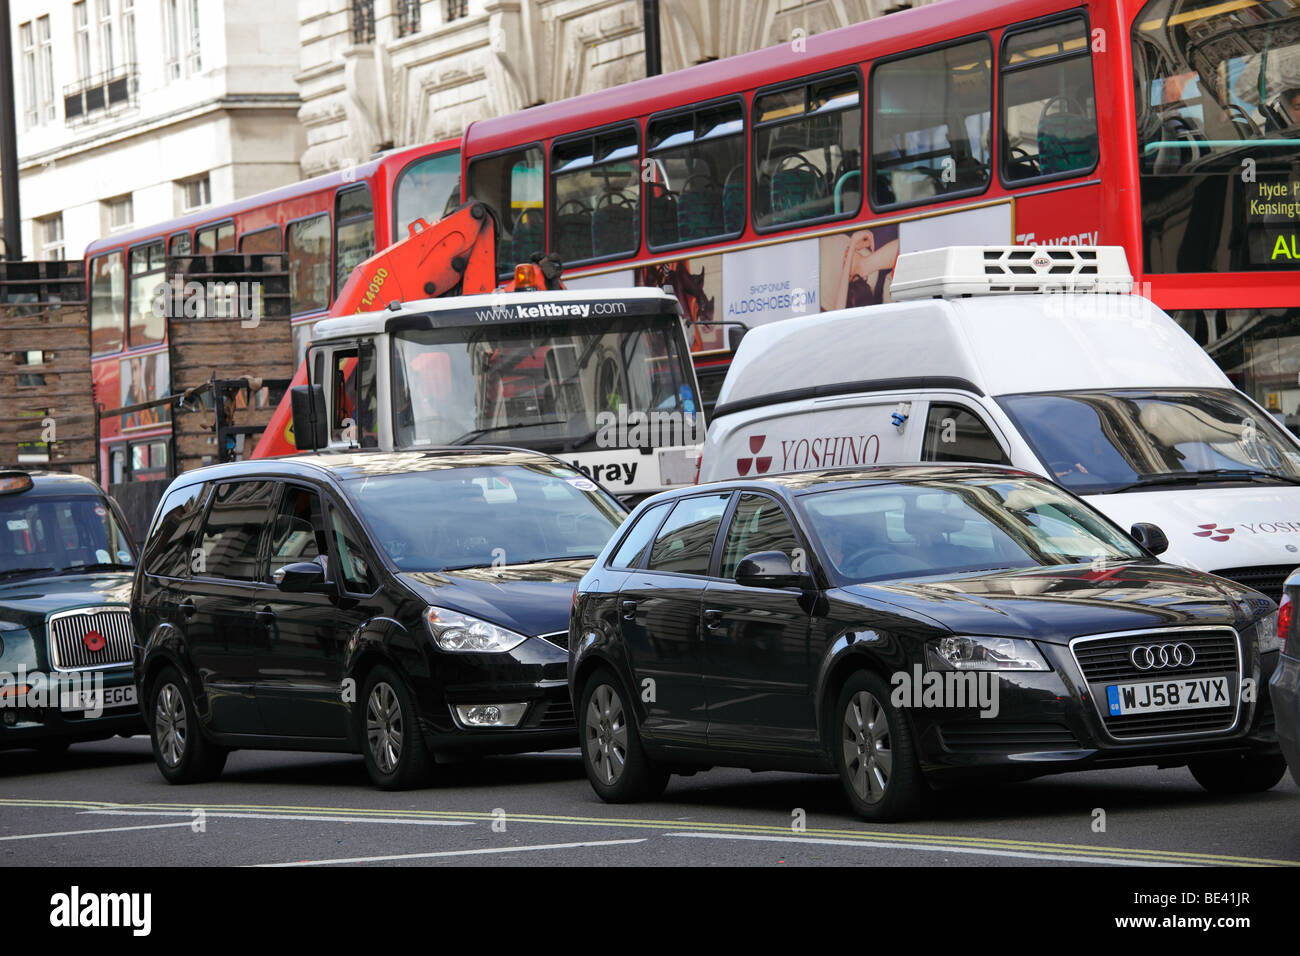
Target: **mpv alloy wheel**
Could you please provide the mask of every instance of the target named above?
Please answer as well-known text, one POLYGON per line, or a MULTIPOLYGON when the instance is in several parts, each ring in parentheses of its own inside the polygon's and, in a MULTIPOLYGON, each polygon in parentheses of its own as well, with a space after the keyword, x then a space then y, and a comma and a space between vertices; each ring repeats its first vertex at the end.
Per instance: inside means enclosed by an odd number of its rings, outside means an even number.
POLYGON ((377 767, 385 774, 391 774, 396 770, 401 756, 404 734, 400 704, 392 687, 383 681, 373 687, 367 702, 367 740, 371 755, 377 767))
POLYGON ((865 818, 880 821, 900 820, 915 814, 922 808, 928 790, 919 763, 910 724, 905 714, 891 703, 889 687, 879 675, 867 670, 851 675, 840 691, 833 730, 835 761, 847 796, 854 810, 865 818))
POLYGON ((385 665, 379 665, 367 677, 361 698, 364 704, 360 717, 362 734, 361 747, 367 770, 373 783, 383 790, 399 790, 419 786, 426 782, 430 774, 432 761, 424 741, 413 700, 405 684, 392 669, 385 665))
POLYGON ((206 739, 199 725, 196 707, 185 681, 174 667, 168 666, 161 671, 150 686, 148 699, 152 705, 146 713, 151 715, 149 730, 153 752, 160 772, 169 783, 183 784, 213 780, 221 774, 229 752, 206 739))
POLYGON ((180 765, 184 755, 188 731, 183 699, 177 686, 170 682, 162 686, 157 696, 154 716, 158 745, 159 755, 168 768, 174 769, 180 765))
POLYGON ((624 705, 620 684, 610 671, 602 669, 591 675, 583 690, 579 707, 579 729, 584 767, 592 787, 602 800, 612 803, 632 802, 657 797, 666 788, 670 774, 646 757, 632 710, 624 705))

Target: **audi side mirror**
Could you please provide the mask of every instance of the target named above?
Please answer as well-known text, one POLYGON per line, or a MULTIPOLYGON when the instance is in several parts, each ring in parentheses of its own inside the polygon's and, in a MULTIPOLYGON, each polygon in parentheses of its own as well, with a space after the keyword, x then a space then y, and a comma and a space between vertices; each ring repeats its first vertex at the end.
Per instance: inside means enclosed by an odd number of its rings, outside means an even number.
POLYGON ((789 557, 781 551, 765 551, 748 554, 740 562, 736 570, 736 580, 738 584, 748 587, 777 589, 795 587, 807 588, 812 586, 812 578, 807 572, 795 572, 789 557))
POLYGON ((1141 546, 1154 555, 1159 555, 1168 550, 1169 546, 1168 538, 1161 528, 1154 524, 1145 522, 1140 522, 1133 525, 1130 532, 1131 537, 1141 546))

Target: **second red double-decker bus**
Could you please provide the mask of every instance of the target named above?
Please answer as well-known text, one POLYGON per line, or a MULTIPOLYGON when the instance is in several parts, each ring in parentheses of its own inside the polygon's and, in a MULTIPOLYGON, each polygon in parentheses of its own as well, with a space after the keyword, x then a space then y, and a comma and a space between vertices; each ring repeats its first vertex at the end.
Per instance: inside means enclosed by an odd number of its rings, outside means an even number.
MULTIPOLYGON (((404 235, 414 219, 436 220, 460 201, 459 143, 454 141, 394 151, 365 164, 164 222, 108 236, 91 244, 85 252, 90 312, 94 400, 103 409, 123 408, 167 395, 171 389, 200 383, 170 381, 165 322, 154 307, 155 293, 162 281, 165 257, 227 252, 287 254, 294 341, 301 358, 312 322, 324 314, 356 265, 404 235)), ((101 423, 100 460, 104 484, 172 477, 171 426, 165 405, 105 418, 101 423)))
POLYGON ((1300 390, 1300 5, 1293 0, 1011 0, 947 0, 871 21, 469 126, 462 146, 467 194, 503 212, 505 263, 545 249, 564 257, 568 285, 672 285, 696 326, 693 339, 706 405, 726 369, 733 330, 809 312, 887 301, 897 252, 951 244, 1122 244, 1143 291, 1182 322, 1243 390, 1295 426, 1300 390))

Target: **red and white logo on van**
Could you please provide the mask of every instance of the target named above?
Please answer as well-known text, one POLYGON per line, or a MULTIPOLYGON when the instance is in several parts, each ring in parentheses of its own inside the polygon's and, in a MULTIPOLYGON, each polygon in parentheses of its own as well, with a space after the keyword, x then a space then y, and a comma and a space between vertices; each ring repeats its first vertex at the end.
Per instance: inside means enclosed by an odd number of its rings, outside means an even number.
POLYGON ((755 468, 757 474, 764 474, 769 471, 773 460, 773 456, 758 456, 758 452, 762 449, 766 439, 765 435, 749 436, 749 447, 752 457, 737 458, 737 472, 742 477, 749 475, 751 467, 755 468))
POLYGON ((1041 270, 1050 266, 1053 260, 1046 252, 1038 251, 1031 260, 1032 265, 1037 269, 1041 270))
POLYGON ((1197 526, 1199 530, 1193 532, 1194 536, 1203 537, 1207 537, 1214 541, 1221 542, 1229 540, 1229 536, 1233 534, 1236 529, 1232 527, 1223 528, 1218 526, 1216 522, 1215 523, 1203 524, 1197 526))

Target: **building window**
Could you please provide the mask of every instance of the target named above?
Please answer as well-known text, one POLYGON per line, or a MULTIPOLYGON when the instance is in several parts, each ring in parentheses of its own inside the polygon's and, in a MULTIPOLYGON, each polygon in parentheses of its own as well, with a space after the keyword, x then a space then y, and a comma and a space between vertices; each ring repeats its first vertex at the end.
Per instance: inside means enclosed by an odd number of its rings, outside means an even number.
POLYGON ((187 32, 188 41, 187 54, 187 70, 191 73, 197 73, 202 69, 201 53, 199 11, 199 0, 189 0, 187 32))
POLYGON ((172 79, 178 79, 181 75, 180 51, 181 47, 181 33, 182 29, 180 0, 165 0, 163 9, 165 66, 168 77, 172 79))
POLYGON ((182 211, 189 211, 211 204, 210 180, 208 175, 179 183, 182 196, 182 211))
POLYGON ((37 106, 37 71, 36 50, 32 23, 29 21, 19 25, 23 62, 24 96, 24 121, 27 128, 35 126, 39 121, 39 114, 37 106))
POLYGON ((121 14, 122 25, 123 50, 126 63, 130 68, 134 68, 137 59, 135 25, 134 0, 122 0, 121 14))
POLYGON ((468 13, 468 0, 444 0, 444 22, 450 22, 465 17, 468 13))
POLYGON ((91 62, 89 21, 86 0, 81 0, 73 5, 73 14, 75 33, 75 43, 78 77, 83 81, 88 80, 92 73, 91 62))
POLYGON ((37 22, 39 93, 39 105, 42 122, 54 121, 56 115, 52 36, 49 15, 38 18, 37 22))
POLYGON ((37 219, 38 236, 42 253, 41 258, 45 260, 62 260, 64 256, 64 236, 62 215, 58 214, 53 216, 37 219))
POLYGON ((102 204, 104 211, 108 231, 119 230, 130 226, 133 221, 133 203, 131 194, 106 200, 102 204))
POLYGON ((403 37, 419 32, 421 24, 421 0, 394 0, 397 17, 397 37, 403 37))
POLYGON ((354 45, 373 43, 375 38, 374 0, 350 0, 350 24, 351 40, 354 45))
POLYGON ((114 52, 113 21, 111 0, 98 0, 99 32, 100 57, 101 67, 104 72, 111 73, 117 64, 114 52))

